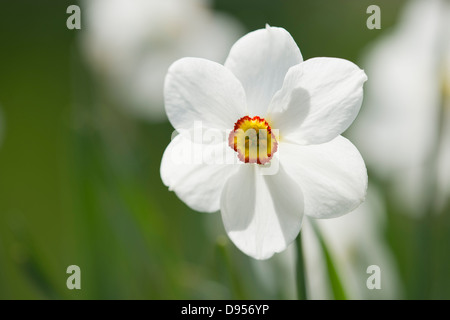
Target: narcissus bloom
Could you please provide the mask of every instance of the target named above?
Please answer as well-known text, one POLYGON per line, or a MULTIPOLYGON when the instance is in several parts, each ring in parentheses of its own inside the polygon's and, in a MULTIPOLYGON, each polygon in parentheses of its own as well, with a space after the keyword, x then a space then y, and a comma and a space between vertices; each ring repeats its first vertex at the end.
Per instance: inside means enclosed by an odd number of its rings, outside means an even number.
POLYGON ((300 50, 286 29, 268 26, 245 35, 235 43, 224 65, 198 58, 184 58, 172 63, 165 80, 165 108, 170 121, 179 134, 171 141, 164 154, 161 165, 161 176, 164 183, 188 205, 197 211, 210 212, 220 211, 227 234, 241 251, 257 259, 266 259, 283 250, 299 235, 304 214, 317 218, 332 218, 351 212, 364 200, 367 187, 367 174, 364 162, 356 147, 340 134, 348 128, 358 114, 363 96, 363 84, 367 78, 364 72, 354 64, 346 60, 334 58, 316 58, 303 61, 300 50))

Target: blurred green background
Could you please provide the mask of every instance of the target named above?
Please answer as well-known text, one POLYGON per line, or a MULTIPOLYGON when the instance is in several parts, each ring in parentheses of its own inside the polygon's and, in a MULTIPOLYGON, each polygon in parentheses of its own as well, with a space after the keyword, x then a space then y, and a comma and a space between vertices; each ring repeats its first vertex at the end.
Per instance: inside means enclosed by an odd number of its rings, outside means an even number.
MULTIPOLYGON (((162 184, 159 172, 161 158, 173 130, 169 122, 155 123, 134 117, 117 107, 121 102, 107 95, 81 53, 79 37, 85 31, 83 3, 81 7, 82 30, 66 29, 67 7, 76 2, 61 0, 0 0, 0 107, 4 125, 0 148, 0 299, 295 299, 295 288, 285 290, 281 273, 271 286, 265 285, 258 273, 254 272, 255 264, 270 265, 271 261, 254 261, 237 250, 227 237, 222 225, 220 214, 203 214, 192 211, 162 184), (66 286, 66 267, 74 264, 80 266, 82 274, 82 290, 68 290, 66 286)), ((267 23, 287 29, 299 45, 305 59, 317 56, 332 56, 358 62, 367 45, 395 25, 404 1, 329 0, 285 1, 256 0, 216 0, 212 9, 232 15, 249 31, 261 28, 267 23), (366 29, 366 7, 377 3, 382 9, 382 30, 366 29)), ((382 235, 392 252, 403 289, 396 299, 450 299, 450 260, 448 248, 450 241, 450 219, 448 214, 433 215, 418 219, 401 213, 401 209, 385 187, 383 196, 387 204, 387 226, 382 235)), ((354 298, 383 298, 382 290, 376 297, 369 293, 354 298)), ((372 183, 384 187, 383 182, 369 174, 372 183)))

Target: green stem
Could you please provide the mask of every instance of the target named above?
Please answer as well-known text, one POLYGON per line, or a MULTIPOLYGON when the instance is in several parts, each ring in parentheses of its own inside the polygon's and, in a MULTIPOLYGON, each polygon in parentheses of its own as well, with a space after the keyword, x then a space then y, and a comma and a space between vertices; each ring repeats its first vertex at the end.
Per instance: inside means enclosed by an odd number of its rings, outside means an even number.
POLYGON ((300 233, 297 238, 297 263, 296 267, 297 283, 297 289, 298 299, 301 300, 306 300, 307 298, 306 290, 305 275, 305 270, 303 253, 302 240, 302 234, 300 233))

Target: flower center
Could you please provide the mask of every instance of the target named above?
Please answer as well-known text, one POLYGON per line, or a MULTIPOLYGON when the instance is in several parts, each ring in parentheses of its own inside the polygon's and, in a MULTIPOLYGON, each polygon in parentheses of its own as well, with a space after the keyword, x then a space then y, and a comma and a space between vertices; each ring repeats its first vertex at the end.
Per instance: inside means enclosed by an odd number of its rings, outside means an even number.
POLYGON ((229 146, 236 151, 240 160, 246 163, 252 163, 263 164, 267 163, 272 159, 273 155, 277 150, 277 142, 275 136, 266 120, 257 116, 251 118, 248 116, 244 116, 238 120, 235 124, 233 131, 230 132, 229 137, 229 146))

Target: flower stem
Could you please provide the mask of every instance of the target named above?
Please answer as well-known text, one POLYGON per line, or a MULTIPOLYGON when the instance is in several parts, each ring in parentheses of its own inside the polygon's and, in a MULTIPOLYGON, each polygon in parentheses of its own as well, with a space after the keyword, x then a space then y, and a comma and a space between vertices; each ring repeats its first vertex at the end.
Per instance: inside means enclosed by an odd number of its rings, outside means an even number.
POLYGON ((297 285, 297 291, 298 299, 301 300, 306 300, 307 298, 306 290, 305 275, 305 270, 303 253, 302 240, 302 234, 300 233, 297 238, 297 263, 296 267, 297 285))

